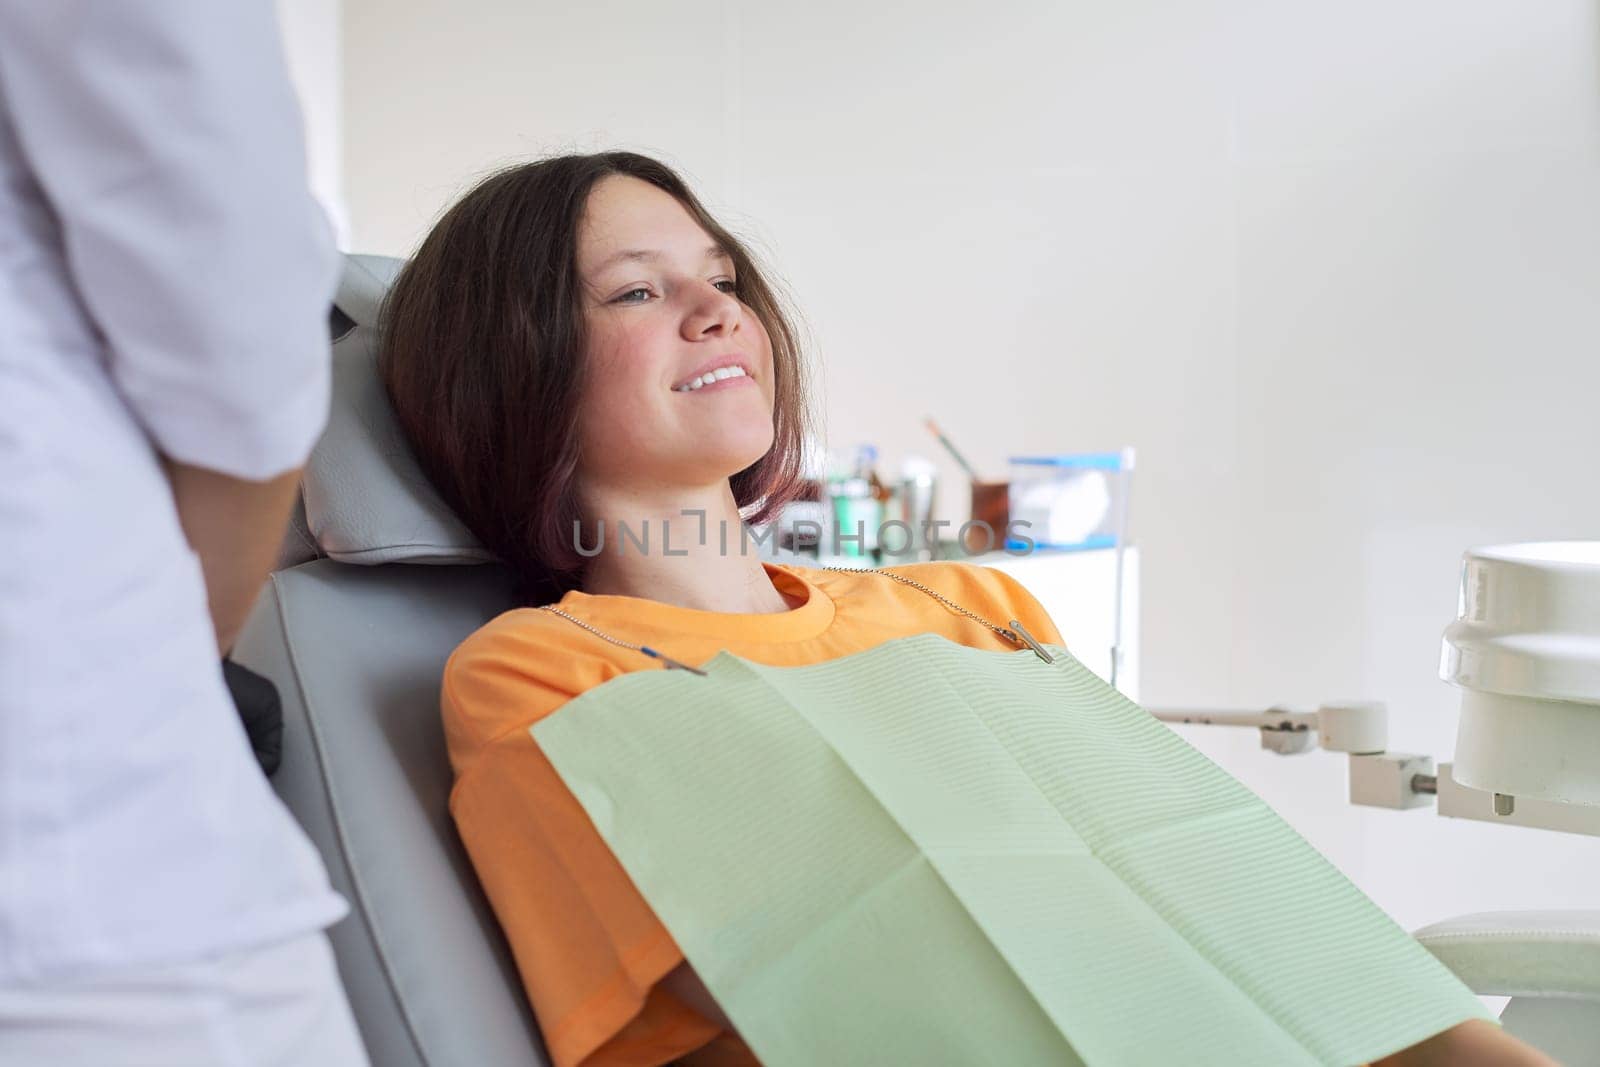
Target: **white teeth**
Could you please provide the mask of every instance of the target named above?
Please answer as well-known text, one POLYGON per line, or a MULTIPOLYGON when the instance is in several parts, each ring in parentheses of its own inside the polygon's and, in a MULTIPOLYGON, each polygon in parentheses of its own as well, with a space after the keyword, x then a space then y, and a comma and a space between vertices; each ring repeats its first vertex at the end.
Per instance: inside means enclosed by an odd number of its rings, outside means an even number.
POLYGON ((716 381, 724 380, 728 378, 745 376, 746 372, 739 366, 725 366, 706 373, 681 386, 677 387, 675 391, 685 392, 697 390, 716 381))

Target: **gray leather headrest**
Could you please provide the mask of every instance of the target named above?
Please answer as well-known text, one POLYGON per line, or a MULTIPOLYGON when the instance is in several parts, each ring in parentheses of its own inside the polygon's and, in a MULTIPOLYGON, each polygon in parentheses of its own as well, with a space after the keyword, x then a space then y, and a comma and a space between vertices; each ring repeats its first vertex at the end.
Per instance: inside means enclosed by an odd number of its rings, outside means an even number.
POLYGON ((398 425, 376 370, 378 313, 388 287, 404 262, 390 257, 346 255, 332 318, 337 335, 333 347, 330 421, 310 458, 303 477, 302 494, 306 527, 322 554, 342 562, 369 565, 399 562, 422 564, 483 563, 494 559, 444 504, 421 471, 398 425))

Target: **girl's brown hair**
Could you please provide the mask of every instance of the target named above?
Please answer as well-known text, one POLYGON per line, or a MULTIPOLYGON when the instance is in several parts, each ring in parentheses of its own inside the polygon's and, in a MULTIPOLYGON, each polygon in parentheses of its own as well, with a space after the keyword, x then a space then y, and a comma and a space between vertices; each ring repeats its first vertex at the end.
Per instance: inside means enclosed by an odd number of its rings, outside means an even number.
POLYGON ((774 444, 763 457, 731 478, 732 493, 741 509, 756 505, 746 520, 764 523, 800 491, 803 443, 810 427, 801 349, 787 313, 746 247, 712 218, 678 175, 656 160, 629 151, 553 157, 504 169, 479 182, 442 216, 392 285, 381 314, 378 368, 393 408, 424 472, 448 504, 478 539, 510 568, 523 604, 547 603, 581 584, 586 559, 576 550, 578 423, 588 343, 577 258, 579 224, 591 189, 603 177, 622 174, 649 182, 675 197, 712 238, 727 249, 735 265, 737 297, 756 314, 770 336, 774 359, 774 444))

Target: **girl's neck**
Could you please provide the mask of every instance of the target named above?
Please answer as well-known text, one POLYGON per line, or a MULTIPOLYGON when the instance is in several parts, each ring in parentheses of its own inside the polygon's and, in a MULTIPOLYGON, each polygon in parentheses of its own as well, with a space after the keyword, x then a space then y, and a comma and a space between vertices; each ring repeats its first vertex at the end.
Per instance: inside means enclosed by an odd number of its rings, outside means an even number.
POLYGON ((631 490, 601 490, 588 493, 580 545, 591 555, 582 590, 588 594, 637 596, 696 610, 743 614, 765 614, 785 611, 797 606, 775 588, 763 567, 756 543, 746 536, 729 483, 725 481, 703 492, 685 494, 680 488, 661 494, 631 490))

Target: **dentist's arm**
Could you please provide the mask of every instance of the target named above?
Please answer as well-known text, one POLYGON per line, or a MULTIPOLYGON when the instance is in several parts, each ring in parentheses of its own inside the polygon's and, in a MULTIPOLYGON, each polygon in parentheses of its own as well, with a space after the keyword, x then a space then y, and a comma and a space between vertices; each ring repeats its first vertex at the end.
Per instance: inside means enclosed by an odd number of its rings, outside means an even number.
POLYGON ((167 462, 165 466, 184 532, 202 565, 219 651, 225 657, 231 650, 278 553, 298 487, 299 469, 262 482, 240 479, 195 466, 167 462))
POLYGON ((203 564, 220 649, 229 648, 279 548, 287 524, 296 478, 326 420, 329 386, 326 316, 337 264, 330 228, 308 189, 300 111, 287 75, 275 8, 269 0, 48 0, 0 0, 0 91, 32 172, 56 215, 78 299, 103 338, 109 372, 165 465, 184 531, 203 564))

